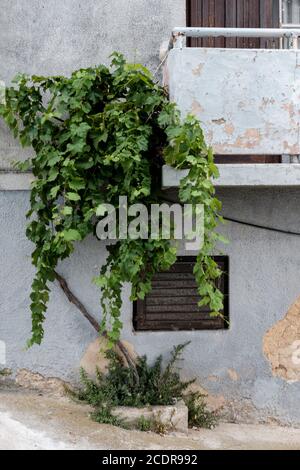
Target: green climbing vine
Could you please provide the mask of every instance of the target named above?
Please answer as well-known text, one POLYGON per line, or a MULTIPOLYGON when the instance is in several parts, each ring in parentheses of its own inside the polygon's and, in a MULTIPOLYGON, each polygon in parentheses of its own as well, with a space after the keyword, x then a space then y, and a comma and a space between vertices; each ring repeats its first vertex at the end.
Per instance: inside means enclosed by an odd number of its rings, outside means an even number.
MULTIPOLYGON (((31 169, 35 177, 31 191, 27 237, 36 245, 32 254, 32 262, 36 269, 31 292, 32 336, 29 345, 41 343, 43 336, 43 324, 50 292, 49 285, 55 278, 55 269, 59 261, 69 257, 74 248, 74 243, 95 232, 95 226, 103 203, 109 203, 117 207, 119 195, 128 196, 128 203, 141 203, 147 206, 161 201, 159 176, 162 164, 166 163, 176 168, 189 168, 189 173, 181 182, 179 194, 181 202, 205 204, 205 227, 204 244, 198 256, 194 272, 203 304, 209 305, 214 316, 222 310, 223 298, 215 283, 221 273, 211 254, 220 235, 216 231, 220 216, 221 205, 215 195, 212 179, 218 175, 211 149, 207 147, 198 119, 191 115, 182 121, 176 106, 169 102, 166 90, 155 82, 149 71, 141 65, 127 63, 121 54, 113 53, 111 67, 99 66, 75 71, 70 77, 58 76, 49 77, 18 75, 11 86, 5 91, 5 104, 0 106, 0 114, 23 146, 31 146, 34 152, 33 157, 18 165, 21 170, 31 169)), ((129 281, 132 286, 131 299, 143 298, 151 288, 151 278, 158 270, 167 270, 176 261, 176 247, 169 240, 159 239, 125 239, 107 246, 108 258, 94 282, 101 288, 102 327, 109 325, 109 337, 113 343, 119 338, 122 325, 120 318, 122 284, 129 281)))

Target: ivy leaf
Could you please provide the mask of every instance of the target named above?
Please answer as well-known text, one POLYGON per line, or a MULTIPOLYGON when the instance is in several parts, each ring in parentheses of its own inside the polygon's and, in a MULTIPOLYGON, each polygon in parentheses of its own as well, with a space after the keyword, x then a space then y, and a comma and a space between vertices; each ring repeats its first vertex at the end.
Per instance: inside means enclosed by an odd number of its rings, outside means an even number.
POLYGON ((73 211, 72 207, 68 206, 64 206, 64 208, 62 210, 62 214, 66 216, 72 215, 73 211))
POLYGON ((103 276, 99 276, 94 278, 93 279, 93 283, 97 286, 101 288, 105 286, 106 284, 106 280, 103 276))
POLYGON ((56 154, 54 155, 48 160, 48 164, 50 167, 54 166, 61 160, 62 156, 60 154, 56 154))
POLYGON ((70 142, 67 146, 67 151, 68 151, 73 154, 78 154, 82 153, 86 145, 86 144, 85 140, 81 139, 74 143, 70 144, 70 142))
POLYGON ((57 177, 59 173, 58 169, 54 168, 51 168, 50 172, 49 173, 48 181, 51 182, 53 182, 57 177))
POLYGON ((52 199, 56 198, 57 195, 60 190, 61 189, 59 185, 52 187, 50 191, 50 196, 52 199))
POLYGON ((68 192, 67 191, 66 196, 70 201, 79 201, 81 198, 79 194, 72 192, 68 192))
POLYGON ((74 229, 69 229, 67 230, 63 230, 65 231, 61 232, 62 237, 67 241, 78 241, 82 239, 81 235, 79 231, 74 229))
POLYGON ((74 190, 78 190, 83 189, 86 187, 86 182, 81 178, 75 178, 69 182, 69 187, 74 190))

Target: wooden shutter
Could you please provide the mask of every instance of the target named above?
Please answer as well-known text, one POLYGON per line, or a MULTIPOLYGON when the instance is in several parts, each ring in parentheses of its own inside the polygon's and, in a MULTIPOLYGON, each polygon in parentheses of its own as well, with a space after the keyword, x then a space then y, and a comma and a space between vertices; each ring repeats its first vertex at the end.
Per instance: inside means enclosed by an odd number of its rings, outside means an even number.
POLYGON ((168 272, 162 272, 155 275, 152 282, 152 291, 148 294, 144 300, 139 300, 134 303, 133 314, 133 322, 135 331, 163 331, 217 329, 222 329, 227 328, 228 308, 228 257, 225 256, 215 257, 223 273, 221 277, 218 281, 218 286, 225 296, 223 319, 219 316, 214 318, 210 316, 210 311, 208 307, 199 307, 198 304, 200 298, 197 291, 197 287, 194 276, 193 270, 196 259, 195 257, 178 257, 177 261, 168 272))
MULTIPOLYGON (((279 0, 187 0, 187 26, 210 27, 228 27, 251 28, 258 28, 262 27, 269 28, 275 28, 279 27, 279 0)), ((192 39, 190 43, 193 47, 199 46, 206 47, 257 48, 274 47, 278 47, 278 43, 272 40, 255 38, 215 38, 209 38, 207 39, 192 39)))

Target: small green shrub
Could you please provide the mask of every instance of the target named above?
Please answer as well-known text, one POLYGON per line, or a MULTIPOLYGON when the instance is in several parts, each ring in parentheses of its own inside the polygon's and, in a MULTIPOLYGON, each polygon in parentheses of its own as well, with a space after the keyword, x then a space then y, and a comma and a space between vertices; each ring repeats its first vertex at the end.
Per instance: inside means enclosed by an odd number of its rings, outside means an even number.
POLYGON ((195 427, 211 429, 217 425, 217 418, 216 414, 210 411, 207 407, 205 400, 205 395, 197 392, 187 394, 184 398, 185 403, 188 408, 188 415, 189 427, 195 427))
POLYGON ((152 430, 153 430, 153 421, 150 419, 146 418, 143 416, 141 416, 138 421, 137 424, 137 429, 144 432, 148 432, 152 430))
MULTIPOLYGON (((104 375, 98 369, 95 381, 91 380, 82 368, 81 373, 81 382, 84 387, 75 394, 76 398, 89 404, 95 408, 92 418, 98 422, 120 426, 124 427, 124 422, 112 415, 113 408, 117 406, 128 406, 137 407, 163 405, 171 405, 180 399, 184 400, 189 410, 189 425, 210 428, 215 425, 216 419, 206 407, 203 396, 198 393, 187 393, 187 389, 196 380, 182 381, 176 365, 181 358, 182 352, 188 343, 173 347, 170 360, 164 369, 162 365, 162 356, 158 357, 152 366, 148 364, 146 356, 141 357, 137 360, 136 369, 138 380, 132 368, 124 367, 117 355, 110 349, 107 353, 109 360, 108 374, 104 375)), ((141 417, 138 424, 138 430, 162 432, 151 420, 141 417)))
POLYGON ((101 406, 96 408, 94 412, 91 414, 91 418, 95 421, 99 423, 105 424, 109 424, 115 426, 121 427, 126 429, 127 427, 125 422, 121 419, 117 417, 112 414, 112 408, 109 406, 101 406))
POLYGON ((12 375, 12 371, 10 369, 6 368, 2 369, 0 369, 0 376, 4 377, 8 377, 8 376, 12 375))
POLYGON ((153 432, 161 435, 165 435, 166 434, 173 429, 171 426, 166 423, 161 422, 159 419, 153 419, 152 424, 152 430, 153 432))
POLYGON ((136 366, 136 371, 138 375, 138 381, 132 368, 128 368, 124 367, 116 353, 110 350, 106 353, 109 360, 108 374, 104 376, 98 369, 95 382, 88 377, 84 370, 81 370, 81 381, 83 385, 83 389, 78 393, 78 398, 94 406, 107 405, 108 403, 112 406, 128 406, 139 407, 155 405, 169 405, 173 404, 176 398, 181 398, 184 392, 194 381, 181 381, 178 371, 175 369, 175 365, 178 361, 186 344, 175 346, 171 353, 171 357, 164 370, 162 366, 162 356, 158 356, 153 365, 148 364, 146 356, 138 358, 136 366))

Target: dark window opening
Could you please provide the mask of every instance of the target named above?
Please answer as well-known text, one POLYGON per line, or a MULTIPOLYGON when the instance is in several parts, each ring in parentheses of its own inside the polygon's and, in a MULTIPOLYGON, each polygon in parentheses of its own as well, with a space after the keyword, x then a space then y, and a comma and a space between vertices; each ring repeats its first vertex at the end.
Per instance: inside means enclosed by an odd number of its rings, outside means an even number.
MULTIPOLYGON (((259 28, 276 28, 280 27, 280 0, 187 0, 187 26, 202 27, 218 27, 259 28)), ((275 48, 279 47, 279 41, 271 39, 257 38, 213 38, 197 39, 198 38, 189 40, 189 45, 196 47, 207 47, 252 48, 275 48)))
POLYGON ((257 163, 255 164, 277 163, 281 163, 282 159, 281 155, 215 155, 214 159, 216 164, 250 164, 257 163))
POLYGON ((160 272, 155 275, 152 282, 152 290, 144 299, 134 302, 133 307, 133 323, 135 331, 164 331, 224 329, 228 328, 229 312, 229 260, 227 256, 218 256, 214 257, 223 273, 218 282, 218 287, 224 295, 224 310, 221 316, 211 317, 210 310, 207 306, 199 307, 198 303, 200 299, 197 289, 197 285, 194 277, 193 270, 196 261, 196 257, 184 256, 178 258, 176 262, 168 272, 160 272))

